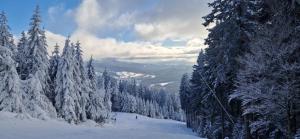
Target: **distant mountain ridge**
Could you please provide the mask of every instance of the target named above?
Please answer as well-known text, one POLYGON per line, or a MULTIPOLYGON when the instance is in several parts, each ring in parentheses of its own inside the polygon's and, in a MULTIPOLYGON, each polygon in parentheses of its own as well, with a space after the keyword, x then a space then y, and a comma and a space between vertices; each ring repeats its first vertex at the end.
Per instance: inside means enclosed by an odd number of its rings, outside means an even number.
POLYGON ((95 68, 97 72, 103 72, 106 67, 112 75, 120 79, 128 79, 132 78, 135 79, 144 84, 155 87, 161 87, 165 88, 170 91, 178 91, 180 78, 181 78, 182 74, 187 73, 191 73, 192 69, 192 64, 181 61, 165 61, 153 63, 142 63, 126 61, 123 61, 111 58, 107 58, 109 59, 103 59, 95 61, 95 68))

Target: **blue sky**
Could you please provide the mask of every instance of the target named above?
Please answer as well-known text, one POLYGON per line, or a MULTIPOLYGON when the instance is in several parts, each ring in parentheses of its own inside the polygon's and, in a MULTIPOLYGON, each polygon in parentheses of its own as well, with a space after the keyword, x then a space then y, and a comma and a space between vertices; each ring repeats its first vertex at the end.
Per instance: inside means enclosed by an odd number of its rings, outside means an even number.
MULTIPOLYGON (((80 4, 80 0, 1 0, 0 5, 0 10, 5 12, 9 20, 9 24, 12 29, 12 33, 16 34, 22 32, 22 31, 27 29, 29 25, 30 19, 32 15, 32 13, 36 5, 39 5, 41 9, 41 13, 43 18, 43 23, 46 28, 49 22, 50 21, 46 21, 49 19, 48 9, 59 4, 63 4, 67 9, 72 9, 79 5, 80 4)), ((57 33, 65 33, 61 31, 57 33)))
POLYGON ((190 61, 194 61, 200 49, 204 48, 203 42, 207 34, 206 28, 202 26, 202 17, 209 13, 209 9, 207 3, 211 0, 190 0, 186 1, 182 0, 1 0, 0 9, 6 12, 12 32, 15 36, 19 35, 21 31, 28 29, 31 15, 36 5, 39 5, 41 10, 43 25, 47 31, 48 44, 50 47, 56 43, 63 45, 65 36, 70 35, 73 41, 81 41, 87 57, 92 54, 97 58, 118 58, 172 60, 177 59, 190 61))

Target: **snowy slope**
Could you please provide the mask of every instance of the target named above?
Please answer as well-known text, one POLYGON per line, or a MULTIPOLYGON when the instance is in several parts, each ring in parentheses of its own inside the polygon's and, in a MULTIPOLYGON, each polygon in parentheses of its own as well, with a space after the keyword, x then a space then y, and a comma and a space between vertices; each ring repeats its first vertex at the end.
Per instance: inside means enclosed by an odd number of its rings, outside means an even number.
POLYGON ((23 119, 19 117, 15 118, 15 114, 3 112, 0 112, 0 138, 3 139, 101 139, 167 139, 200 139, 196 135, 186 128, 184 123, 171 120, 154 119, 138 115, 138 120, 135 119, 136 114, 121 113, 117 113, 117 122, 114 124, 107 124, 103 126, 98 126, 94 123, 90 121, 79 125, 71 125, 62 121, 53 120, 43 121, 35 119, 23 119))

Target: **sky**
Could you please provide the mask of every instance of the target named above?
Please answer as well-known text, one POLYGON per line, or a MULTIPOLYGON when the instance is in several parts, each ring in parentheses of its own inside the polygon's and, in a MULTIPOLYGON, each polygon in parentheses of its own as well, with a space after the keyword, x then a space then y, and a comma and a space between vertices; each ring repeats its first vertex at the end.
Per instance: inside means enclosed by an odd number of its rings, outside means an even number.
POLYGON ((126 60, 145 61, 162 61, 181 60, 192 63, 195 63, 197 55, 201 49, 205 48, 204 41, 208 33, 207 29, 202 25, 203 21, 202 17, 209 13, 211 9, 206 5, 212 0, 0 0, 0 10, 4 11, 7 15, 12 34, 17 38, 22 31, 28 30, 31 16, 36 5, 40 5, 42 20, 42 25, 46 31, 48 46, 50 52, 56 43, 63 47, 66 36, 71 36, 71 41, 76 42, 80 42, 84 52, 84 59, 88 58, 92 55, 95 59, 108 58, 113 58, 126 60))

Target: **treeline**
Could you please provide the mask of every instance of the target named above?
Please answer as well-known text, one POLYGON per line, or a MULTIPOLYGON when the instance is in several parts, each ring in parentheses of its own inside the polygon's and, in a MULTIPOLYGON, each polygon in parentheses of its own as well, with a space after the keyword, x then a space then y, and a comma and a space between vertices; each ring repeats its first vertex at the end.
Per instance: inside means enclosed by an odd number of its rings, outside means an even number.
POLYGON ((138 85, 135 80, 119 80, 111 76, 106 69, 100 76, 95 71, 92 58, 85 64, 82 57, 83 53, 79 42, 73 43, 67 38, 62 52, 60 54, 58 45, 54 46, 54 50, 51 56, 48 56, 45 30, 41 28, 41 20, 39 8, 37 6, 31 19, 30 28, 27 32, 23 32, 16 46, 14 42, 13 36, 7 23, 7 19, 3 11, 0 15, 0 111, 7 111, 21 114, 25 116, 43 119, 54 118, 64 118, 67 122, 76 124, 88 120, 93 120, 99 123, 103 123, 109 121, 111 117, 111 111, 139 113, 140 114, 155 118, 168 118, 178 120, 184 119, 181 108, 178 94, 170 93, 162 89, 159 90, 142 85, 138 85))
POLYGON ((300 2, 292 0, 215 0, 208 5, 212 8, 212 12, 204 17, 205 21, 204 26, 214 26, 209 29, 209 33, 206 43, 209 47, 200 52, 193 72, 190 79, 187 74, 182 77, 180 92, 182 107, 186 113, 187 121, 187 126, 191 128, 203 137, 221 139, 226 138, 239 139, 243 138, 247 139, 270 138, 278 139, 299 137, 300 129, 300 38, 300 2))
POLYGON ((118 88, 118 92, 112 94, 112 110, 115 111, 135 113, 155 118, 173 119, 183 121, 185 117, 183 112, 181 108, 180 102, 179 95, 173 92, 169 92, 164 89, 160 89, 152 88, 145 86, 146 85, 137 84, 136 80, 120 80, 118 88))
POLYGON ((71 123, 79 123, 89 119, 101 123, 105 122, 109 117, 109 113, 111 112, 110 91, 108 88, 97 88, 96 76, 91 58, 86 66, 82 59, 82 50, 79 42, 75 44, 70 43, 69 37, 65 42, 65 46, 61 55, 57 45, 51 57, 48 56, 45 30, 40 28, 41 22, 39 7, 37 7, 31 19, 30 28, 27 33, 23 32, 21 37, 17 45, 14 44, 13 36, 9 31, 10 29, 7 23, 7 19, 3 11, 0 15, 0 101, 0 111, 5 111, 18 113, 23 115, 42 119, 53 118, 62 118, 71 123))

